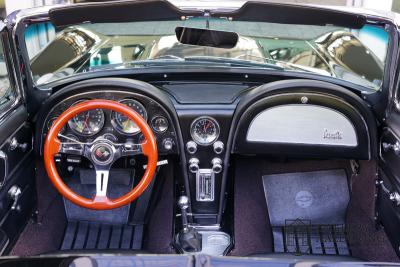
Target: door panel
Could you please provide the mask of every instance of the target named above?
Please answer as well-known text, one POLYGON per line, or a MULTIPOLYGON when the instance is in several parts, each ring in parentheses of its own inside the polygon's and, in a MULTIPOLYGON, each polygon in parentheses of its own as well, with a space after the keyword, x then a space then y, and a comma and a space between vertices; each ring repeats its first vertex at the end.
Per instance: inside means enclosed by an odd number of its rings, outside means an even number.
POLYGON ((31 215, 34 204, 34 188, 34 159, 32 147, 33 143, 32 136, 32 128, 28 122, 28 114, 23 102, 21 93, 14 78, 19 76, 17 74, 18 69, 14 68, 12 64, 8 35, 3 23, 0 21, 0 132, 0 254, 7 252, 15 241, 27 222, 31 215))
POLYGON ((380 139, 380 155, 378 175, 379 177, 377 203, 377 213, 379 221, 383 224, 385 230, 397 254, 400 256, 400 173, 400 130, 398 122, 400 122, 400 116, 394 112, 387 124, 387 127, 383 128, 380 139))

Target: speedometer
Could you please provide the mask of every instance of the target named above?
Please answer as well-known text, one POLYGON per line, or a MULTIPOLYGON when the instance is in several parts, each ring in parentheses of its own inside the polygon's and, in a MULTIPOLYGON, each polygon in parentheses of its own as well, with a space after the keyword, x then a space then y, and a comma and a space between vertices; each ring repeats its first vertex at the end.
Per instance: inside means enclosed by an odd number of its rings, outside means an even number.
MULTIPOLYGON (((103 128, 105 119, 103 110, 101 109, 92 109, 94 110, 89 110, 78 114, 71 119, 68 123, 69 127, 76 133, 81 135, 90 136, 96 134, 103 128)), ((81 102, 83 101, 79 101, 74 104, 74 105, 81 102)))
POLYGON ((220 128, 216 120, 210 117, 203 116, 196 119, 193 122, 191 126, 191 130, 190 132, 192 137, 195 142, 201 145, 209 145, 216 141, 218 139, 220 131, 220 128))
MULTIPOLYGON (((113 112, 112 115, 112 121, 111 121, 115 129, 119 132, 123 134, 136 134, 140 132, 140 128, 131 120, 128 117, 117 112, 113 112)), ((147 121, 147 114, 146 110, 143 105, 139 102, 135 100, 131 99, 125 99, 120 101, 120 103, 125 105, 131 108, 135 111, 147 121)))

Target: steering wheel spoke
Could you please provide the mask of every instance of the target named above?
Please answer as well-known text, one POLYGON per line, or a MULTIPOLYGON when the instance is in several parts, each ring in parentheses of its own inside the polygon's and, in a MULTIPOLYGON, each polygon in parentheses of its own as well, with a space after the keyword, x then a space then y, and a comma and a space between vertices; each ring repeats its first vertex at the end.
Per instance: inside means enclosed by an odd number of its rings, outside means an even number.
POLYGON ((63 142, 61 143, 60 144, 60 148, 59 153, 71 155, 77 155, 84 156, 85 152, 84 154, 85 148, 83 147, 77 147, 77 143, 63 142))
POLYGON ((120 144, 117 146, 120 154, 120 157, 127 156, 134 156, 143 154, 142 145, 140 144, 131 143, 127 142, 129 143, 120 144))
POLYGON ((109 170, 105 170, 101 169, 102 170, 96 170, 96 194, 95 199, 99 199, 107 197, 107 192, 109 177, 109 170))
POLYGON ((89 143, 84 143, 66 136, 59 134, 58 133, 58 137, 66 141, 58 141, 59 143, 59 153, 71 155, 74 155, 87 156, 86 153, 88 149, 89 143))

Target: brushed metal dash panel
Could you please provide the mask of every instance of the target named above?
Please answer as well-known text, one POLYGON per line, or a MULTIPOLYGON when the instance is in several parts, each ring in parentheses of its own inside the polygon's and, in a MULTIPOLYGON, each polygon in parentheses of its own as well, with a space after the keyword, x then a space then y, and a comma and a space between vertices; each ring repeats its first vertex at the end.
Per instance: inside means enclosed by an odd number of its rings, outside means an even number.
POLYGON ((247 141, 254 142, 277 143, 300 144, 321 145, 354 147, 358 145, 357 135, 353 124, 345 115, 333 109, 322 106, 303 104, 290 104, 273 107, 260 112, 251 122, 247 132, 247 141))

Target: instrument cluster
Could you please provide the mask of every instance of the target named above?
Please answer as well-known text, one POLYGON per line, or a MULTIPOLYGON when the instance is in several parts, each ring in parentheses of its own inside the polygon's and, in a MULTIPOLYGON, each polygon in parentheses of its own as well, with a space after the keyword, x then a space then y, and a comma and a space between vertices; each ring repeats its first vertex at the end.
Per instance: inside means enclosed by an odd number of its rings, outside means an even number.
MULTIPOLYGON (((72 118, 63 128, 60 132, 60 138, 62 141, 89 142, 101 137, 109 140, 113 142, 125 142, 142 143, 144 138, 138 126, 126 116, 114 111, 99 109, 93 109, 79 114, 72 118)), ((124 96, 126 97, 115 100, 131 108, 144 118, 151 128, 157 140, 158 147, 160 152, 176 152, 175 130, 167 113, 155 102, 145 98, 138 99, 124 96)), ((59 115, 69 107, 90 99, 97 99, 100 97, 96 96, 68 101, 72 104, 62 103, 49 114, 45 127, 47 132, 59 115)))

